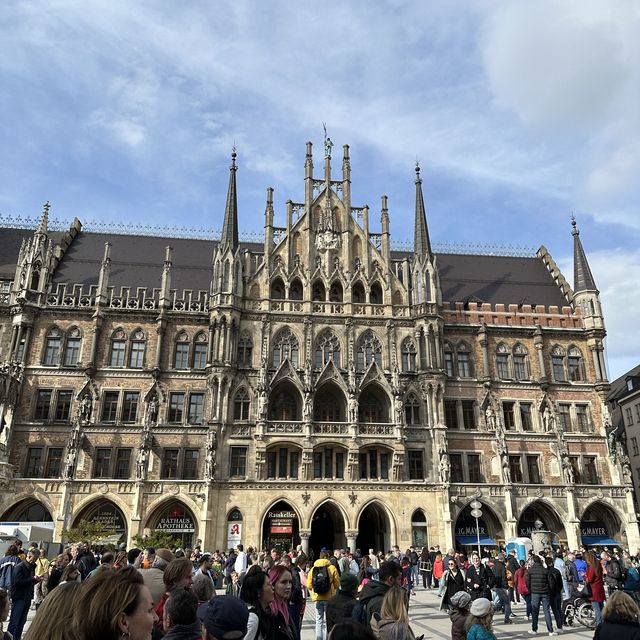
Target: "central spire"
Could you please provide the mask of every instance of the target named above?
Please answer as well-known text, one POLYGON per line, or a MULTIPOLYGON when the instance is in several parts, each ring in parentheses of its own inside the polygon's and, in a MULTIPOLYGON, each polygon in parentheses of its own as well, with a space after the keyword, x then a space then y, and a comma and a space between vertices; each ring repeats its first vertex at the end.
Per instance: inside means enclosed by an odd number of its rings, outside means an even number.
POLYGON ((431 258, 431 248, 427 224, 425 207, 422 189, 422 183, 419 164, 416 161, 416 177, 415 181, 416 189, 415 214, 414 235, 414 254, 417 259, 431 258))
POLYGON ((236 165, 236 149, 234 145, 231 156, 232 162, 230 169, 230 173, 228 191, 225 210, 224 220, 220 243, 221 248, 228 246, 234 251, 238 248, 238 221, 236 179, 237 166, 236 165))
POLYGON ((577 227, 576 219, 573 215, 571 219, 572 229, 572 234, 574 238, 574 293, 585 291, 598 291, 592 274, 580 239, 580 233, 577 227))

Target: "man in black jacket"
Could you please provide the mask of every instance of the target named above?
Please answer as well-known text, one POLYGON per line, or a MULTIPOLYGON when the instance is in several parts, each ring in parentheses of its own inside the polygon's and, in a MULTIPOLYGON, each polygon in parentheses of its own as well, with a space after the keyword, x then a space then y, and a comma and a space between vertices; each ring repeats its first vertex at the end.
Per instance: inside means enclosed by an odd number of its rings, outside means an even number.
POLYGON ((402 582, 402 571, 398 563, 390 560, 381 563, 377 580, 370 580, 363 588, 360 594, 359 600, 361 604, 365 609, 366 624, 369 626, 371 618, 374 613, 380 613, 382 602, 387 591, 394 585, 400 586, 402 582))
POLYGON ((29 609, 34 596, 34 588, 36 583, 40 582, 44 578, 35 576, 35 565, 40 553, 37 549, 31 549, 27 554, 25 560, 15 566, 12 574, 11 597, 12 601, 10 621, 9 620, 8 631, 12 636, 14 640, 20 640, 22 632, 26 622, 29 609))
POLYGON ((547 569, 542 565, 540 556, 536 554, 531 555, 532 563, 526 577, 526 584, 531 596, 532 626, 532 631, 537 634, 538 626, 538 621, 540 606, 542 604, 546 625, 549 633, 553 633, 553 628, 550 607, 550 593, 547 569))
POLYGON ((518 594, 513 585, 513 577, 515 573, 519 568, 519 563, 517 557, 516 549, 512 549, 509 553, 506 559, 506 565, 507 569, 511 572, 512 580, 512 586, 508 586, 508 591, 510 602, 520 602, 519 594, 518 594))
POLYGON ((358 602, 356 598, 358 587, 358 580, 356 576, 349 572, 344 572, 340 579, 340 587, 335 596, 328 600, 326 607, 326 613, 327 635, 329 635, 334 625, 343 622, 351 620, 354 607, 358 602))
POLYGON ((473 600, 483 597, 491 601, 492 599, 491 589, 494 585, 495 580, 493 572, 481 562, 478 554, 474 552, 471 558, 471 564, 466 573, 466 587, 473 600))
POLYGON ((499 553, 493 565, 492 570, 494 577, 493 591, 500 602, 500 609, 504 611, 504 624, 512 624, 511 616, 512 618, 511 603, 508 595, 507 586, 507 570, 504 553, 499 553))
POLYGON ((562 613, 563 589, 563 578, 561 572, 554 565, 554 559, 548 555, 545 559, 548 575, 548 579, 550 594, 550 606, 554 617, 556 621, 558 631, 562 634, 563 621, 564 617, 562 613))
POLYGON ((600 555, 604 562, 604 582, 607 586, 610 594, 614 591, 622 589, 624 584, 622 569, 619 560, 612 556, 608 552, 604 551, 600 555))
POLYGON ((80 573, 82 581, 84 581, 92 571, 98 567, 98 561, 90 549, 89 545, 85 543, 79 543, 77 546, 77 555, 74 561, 74 564, 80 573))

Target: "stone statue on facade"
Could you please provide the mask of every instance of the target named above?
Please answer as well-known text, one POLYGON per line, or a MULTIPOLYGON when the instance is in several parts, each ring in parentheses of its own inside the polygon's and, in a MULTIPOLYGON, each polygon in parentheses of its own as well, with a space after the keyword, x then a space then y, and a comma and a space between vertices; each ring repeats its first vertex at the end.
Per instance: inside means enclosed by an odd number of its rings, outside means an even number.
POLYGON ((262 422, 266 421, 267 417, 268 399, 267 395, 266 390, 260 390, 258 397, 258 409, 257 413, 258 417, 258 421, 262 422))
POLYGON ((313 391, 313 384, 312 363, 311 358, 307 357, 305 361, 304 377, 305 387, 305 391, 309 393, 313 391))
POLYGON ((146 447, 141 446, 138 452, 136 464, 136 479, 140 481, 145 480, 147 475, 148 461, 148 451, 146 447))
POLYGON ((262 357, 261 361, 261 365, 259 370, 257 384, 257 389, 260 391, 265 391, 267 388, 268 362, 266 357, 262 357))
POLYGON ((159 408, 159 401, 157 395, 154 394, 149 401, 147 407, 145 419, 145 424, 149 426, 153 426, 157 425, 158 420, 159 408))
POLYGON ((312 452, 308 451, 309 450, 304 450, 302 456, 302 476, 305 481, 311 480, 311 472, 312 456, 312 452))
POLYGON ((311 392, 306 392, 304 397, 303 414, 303 422, 311 422, 313 418, 313 401, 311 392))
POLYGON ((325 137, 324 145, 325 153, 325 157, 327 158, 331 158, 331 153, 333 145, 333 143, 330 138, 331 137, 325 137))
POLYGON ((553 431, 555 427, 555 418, 548 405, 546 405, 542 415, 543 425, 544 431, 548 433, 553 431))
POLYGON ((506 485, 511 485, 512 484, 509 465, 508 457, 505 452, 505 454, 500 454, 501 474, 502 478, 502 482, 506 485))
POLYGON ((392 369, 392 388, 395 395, 400 394, 402 389, 401 388, 399 369, 397 362, 395 362, 392 369))
POLYGON ((496 427, 497 421, 496 413, 491 404, 489 404, 485 410, 485 414, 486 426, 488 431, 495 431, 496 427))
POLYGON ((402 399, 399 395, 394 398, 394 407, 396 424, 400 425, 404 423, 404 413, 403 409, 404 407, 402 399))
POLYGON ((83 425, 89 424, 91 416, 92 410, 92 400, 89 394, 85 393, 81 399, 78 406, 77 415, 78 422, 83 425))
POLYGON ((562 467, 563 477, 565 484, 569 485, 573 485, 575 482, 575 475, 574 470, 568 455, 562 455, 562 467))
POLYGON ((357 387, 357 382, 356 369, 354 361, 351 358, 348 363, 348 386, 350 393, 355 394, 357 387))
POLYGON ((75 465, 77 454, 77 450, 68 448, 65 458, 64 473, 64 480, 70 480, 74 478, 75 465))
POLYGON ((440 452, 439 471, 440 483, 447 485, 450 483, 450 462, 449 457, 447 453, 443 451, 440 452))
POLYGON ((400 482, 403 480, 404 458, 403 454, 400 452, 394 452, 393 457, 393 477, 395 482, 400 482))
POLYGON ((215 478, 216 464, 217 440, 217 433, 214 429, 210 429, 207 435, 204 477, 205 481, 211 481, 215 478))
POLYGON ((350 392, 348 400, 348 418, 350 423, 357 423, 358 419, 358 402, 356 398, 355 393, 350 392))

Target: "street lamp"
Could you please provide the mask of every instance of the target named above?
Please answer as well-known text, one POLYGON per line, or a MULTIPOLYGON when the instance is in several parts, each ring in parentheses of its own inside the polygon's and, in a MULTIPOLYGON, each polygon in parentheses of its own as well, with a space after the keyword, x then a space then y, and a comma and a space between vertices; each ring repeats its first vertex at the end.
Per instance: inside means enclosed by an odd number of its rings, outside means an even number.
POLYGON ((479 557, 482 557, 480 546, 479 520, 482 515, 482 503, 476 499, 470 503, 471 511, 471 515, 475 518, 476 522, 477 543, 478 549, 478 553, 479 557))

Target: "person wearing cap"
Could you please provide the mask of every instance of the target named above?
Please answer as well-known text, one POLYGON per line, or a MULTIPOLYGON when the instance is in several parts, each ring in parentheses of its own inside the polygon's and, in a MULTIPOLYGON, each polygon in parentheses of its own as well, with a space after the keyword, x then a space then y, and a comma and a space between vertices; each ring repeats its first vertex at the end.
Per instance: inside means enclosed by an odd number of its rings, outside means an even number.
POLYGON ((353 610, 357 603, 356 595, 358 590, 358 580, 356 576, 350 572, 346 572, 341 576, 339 589, 333 597, 327 601, 326 608, 326 616, 327 634, 330 634, 332 629, 335 624, 352 619, 353 610))
POLYGON ((202 640, 241 640, 247 633, 249 614, 246 604, 240 599, 230 595, 222 595, 213 598, 198 608, 197 615, 203 626, 202 640))
POLYGON ((474 600, 471 604, 466 624, 467 633, 466 640, 496 640, 496 637, 492 629, 493 609, 491 601, 489 599, 481 597, 474 600))
POLYGON ((158 603, 165 591, 164 578, 164 571, 170 562, 175 559, 170 549, 160 548, 155 551, 155 556, 153 564, 149 569, 138 569, 143 578, 145 585, 151 593, 154 602, 158 603))
POLYGON ((449 602, 450 610, 449 615, 452 623, 451 636, 452 640, 466 640, 467 636, 466 629, 466 621, 469 615, 469 609, 471 602, 471 596, 465 591, 458 591, 450 598, 449 602))
POLYGON ((163 614, 163 628, 165 633, 164 640, 200 640, 202 636, 201 624, 197 616, 197 612, 199 603, 197 598, 193 592, 186 589, 181 588, 173 590, 165 603, 163 614))

